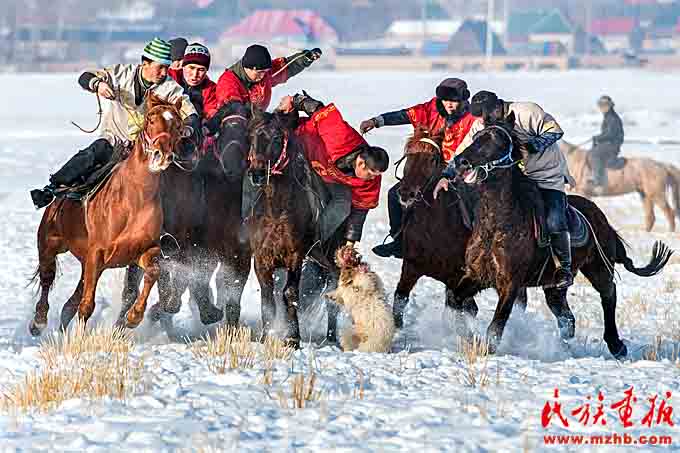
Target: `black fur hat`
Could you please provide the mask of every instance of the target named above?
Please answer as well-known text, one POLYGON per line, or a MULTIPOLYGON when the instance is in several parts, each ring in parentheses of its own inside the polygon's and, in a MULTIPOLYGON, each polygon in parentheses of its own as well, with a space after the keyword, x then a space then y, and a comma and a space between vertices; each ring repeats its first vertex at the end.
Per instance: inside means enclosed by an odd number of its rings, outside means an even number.
POLYGON ((457 78, 448 78, 443 80, 436 89, 436 97, 442 100, 457 101, 459 102, 469 100, 470 94, 466 82, 457 78))

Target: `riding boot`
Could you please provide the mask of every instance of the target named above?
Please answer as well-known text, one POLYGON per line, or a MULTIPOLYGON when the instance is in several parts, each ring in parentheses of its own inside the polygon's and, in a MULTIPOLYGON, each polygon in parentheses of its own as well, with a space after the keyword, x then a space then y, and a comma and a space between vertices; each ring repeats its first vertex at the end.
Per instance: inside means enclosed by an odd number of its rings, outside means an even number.
POLYGON ((573 284, 572 263, 570 234, 567 230, 562 232, 554 233, 551 234, 551 241, 552 253, 558 264, 554 279, 556 289, 565 289, 573 284))
POLYGON ((388 208, 390 227, 390 232, 393 242, 379 245, 372 249, 373 253, 381 257, 394 257, 399 259, 403 259, 402 238, 401 230, 402 224, 403 208, 399 200, 398 191, 401 183, 397 183, 388 191, 388 208))
POLYGON ((302 94, 296 94, 293 98, 293 104, 294 108, 298 111, 304 111, 307 115, 311 116, 318 110, 325 105, 321 102, 314 99, 310 96, 303 90, 302 94))

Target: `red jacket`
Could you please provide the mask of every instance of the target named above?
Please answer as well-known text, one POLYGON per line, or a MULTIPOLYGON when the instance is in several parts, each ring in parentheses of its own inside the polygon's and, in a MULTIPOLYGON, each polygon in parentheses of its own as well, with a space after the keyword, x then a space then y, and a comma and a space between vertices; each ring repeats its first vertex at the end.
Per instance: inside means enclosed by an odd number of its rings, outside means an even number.
POLYGON ((440 132, 445 128, 442 152, 447 161, 451 160, 454 156, 456 150, 467 134, 476 118, 468 112, 457 122, 446 129, 446 119, 439 112, 437 108, 437 99, 436 97, 428 102, 411 107, 407 109, 407 113, 412 125, 415 127, 419 126, 428 129, 432 134, 436 134, 440 132))
POLYGON ((337 183, 349 186, 352 190, 352 206, 361 209, 372 209, 378 205, 381 183, 381 176, 367 181, 344 173, 335 165, 338 160, 355 150, 359 146, 367 143, 362 136, 344 120, 333 103, 316 112, 312 117, 301 119, 301 123, 296 130, 296 135, 303 145, 307 159, 316 172, 328 183, 337 183))
POLYGON ((237 70, 244 70, 233 67, 226 70, 220 77, 217 84, 217 99, 219 106, 230 101, 236 101, 244 103, 248 102, 265 111, 268 108, 271 101, 273 87, 286 82, 289 78, 289 72, 287 68, 282 70, 281 69, 286 63, 285 58, 277 58, 272 61, 272 70, 259 82, 254 84, 248 89, 244 83, 235 72, 237 70))
POLYGON ((216 89, 217 85, 206 76, 202 83, 197 87, 190 87, 184 79, 182 70, 168 69, 169 76, 185 89, 185 91, 202 119, 208 119, 213 116, 218 109, 218 105, 216 93, 216 89))

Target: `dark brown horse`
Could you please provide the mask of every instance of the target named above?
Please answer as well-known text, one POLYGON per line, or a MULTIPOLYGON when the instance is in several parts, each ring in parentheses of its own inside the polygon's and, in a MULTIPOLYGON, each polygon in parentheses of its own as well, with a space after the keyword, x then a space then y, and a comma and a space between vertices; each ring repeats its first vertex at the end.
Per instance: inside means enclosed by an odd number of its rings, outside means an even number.
MULTIPOLYGON (((480 204, 476 223, 466 251, 466 273, 453 292, 460 301, 486 288, 495 288, 499 295, 499 301, 487 333, 490 346, 494 351, 499 343, 518 291, 523 287, 543 286, 549 308, 556 315, 563 337, 574 337, 574 318, 567 302, 567 291, 552 288, 555 267, 548 248, 538 249, 534 228, 534 206, 528 200, 535 197, 527 187, 532 187, 517 165, 520 159, 519 144, 513 134, 514 118, 512 114, 500 124, 487 125, 486 129, 478 134, 473 144, 455 158, 458 175, 470 183, 480 184, 480 204)), ((581 271, 600 294, 604 315, 604 339, 611 353, 618 358, 627 356, 627 348, 618 335, 615 317, 616 304, 615 263, 623 264, 626 270, 639 276, 648 277, 658 274, 667 263, 673 253, 666 245, 656 242, 650 264, 638 269, 627 255, 624 241, 609 223, 603 212, 593 202, 578 196, 569 196, 569 203, 583 214, 591 231, 590 239, 586 245, 573 251, 573 272, 581 271)))
POLYGON ((147 99, 147 108, 142 131, 136 140, 130 156, 119 164, 95 196, 84 203, 60 199, 45 209, 38 231, 38 243, 39 265, 34 278, 39 278, 41 294, 30 328, 32 335, 39 335, 47 325, 48 295, 55 278, 57 255, 70 251, 80 262, 83 270, 77 289, 62 309, 62 327, 66 327, 77 311, 84 322, 89 319, 95 308, 94 300, 97 283, 103 270, 135 263, 144 270, 144 289, 125 319, 129 328, 136 327, 143 319, 148 296, 159 275, 158 259, 160 255, 159 240, 163 217, 159 196, 161 173, 172 163, 174 150, 181 137, 182 122, 178 106, 169 104, 151 95, 147 99))
MULTIPOLYGON (((191 297, 196 301, 202 323, 211 324, 222 320, 226 309, 226 321, 231 325, 238 325, 240 314, 240 299, 249 275, 251 256, 247 239, 241 232, 240 212, 242 179, 246 168, 248 107, 238 103, 230 103, 222 111, 227 112, 219 117, 220 134, 214 146, 208 146, 207 153, 197 165, 179 164, 168 169, 163 176, 161 193, 165 220, 164 229, 177 243, 179 250, 176 256, 161 261, 161 275, 159 279, 159 302, 151 307, 150 314, 154 321, 161 319, 170 336, 173 331, 171 316, 180 311, 182 294, 188 287, 191 297), (211 301, 210 279, 219 263, 222 267, 217 277, 217 308, 211 301)), ((124 294, 119 323, 136 298, 142 273, 136 266, 130 266, 126 275, 124 294)))
MULTIPOLYGON (((439 180, 446 163, 441 150, 442 136, 431 136, 427 130, 418 128, 406 143, 404 154, 404 169, 398 192, 400 200, 405 210, 404 222, 402 227, 403 243, 403 261, 400 279, 395 292, 393 310, 396 326, 402 328, 404 311, 409 301, 409 294, 422 275, 433 278, 447 285, 446 298, 446 306, 455 311, 465 313, 474 319, 478 310, 474 298, 468 298, 461 305, 453 295, 453 291, 464 274, 465 262, 465 250, 472 231, 466 226, 461 208, 461 197, 475 197, 474 190, 461 184, 452 185, 448 192, 441 192, 437 200, 432 199, 433 188, 439 180)), ((522 290, 517 301, 522 310, 526 309, 527 297, 526 290, 522 290)), ((472 215, 471 207, 467 209, 467 215, 472 215)))
MULTIPOLYGON (((298 309, 300 302, 300 285, 303 261, 315 245, 317 238, 312 207, 305 194, 310 182, 310 169, 305 160, 302 147, 298 144, 290 127, 290 120, 285 115, 256 112, 251 120, 249 137, 250 143, 248 179, 258 192, 247 222, 250 242, 254 255, 255 270, 261 289, 262 324, 266 335, 271 330, 276 316, 276 306, 274 296, 274 272, 282 267, 286 272, 286 280, 283 290, 283 300, 286 306, 287 340, 294 346, 299 347, 300 333, 298 319, 298 309)), ((336 234, 327 244, 328 256, 340 245, 340 234, 336 234)), ((329 316, 329 331, 333 329, 333 316, 329 316)), ((337 269, 332 268, 328 273, 337 274, 337 269)))

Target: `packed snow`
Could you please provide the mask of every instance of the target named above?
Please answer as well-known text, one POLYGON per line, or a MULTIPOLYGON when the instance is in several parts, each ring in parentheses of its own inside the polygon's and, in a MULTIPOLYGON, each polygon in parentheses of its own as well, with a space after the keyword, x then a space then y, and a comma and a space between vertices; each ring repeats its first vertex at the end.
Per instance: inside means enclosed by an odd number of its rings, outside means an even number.
MULTIPOLYGON (((187 344, 170 342, 158 325, 141 325, 133 355, 145 358, 147 389, 126 400, 70 400, 48 413, 0 414, 0 451, 446 451, 532 451, 536 450, 639 451, 644 446, 548 446, 543 435, 627 433, 632 436, 674 436, 672 448, 680 450, 677 428, 663 423, 649 427, 641 423, 651 403, 646 398, 659 394, 657 406, 670 390, 672 406, 680 394, 680 306, 680 259, 674 258, 659 277, 642 279, 620 269, 618 325, 631 357, 615 362, 602 341, 602 314, 597 293, 580 277, 568 295, 577 320, 576 338, 564 345, 540 291, 530 290, 528 312, 512 314, 498 353, 473 365, 475 384, 453 331, 453 321, 443 308, 443 284, 423 278, 412 294, 403 329, 395 340, 392 354, 343 353, 337 347, 314 343, 295 353, 292 360, 274 365, 272 387, 262 383, 262 368, 236 370, 216 375, 193 356, 187 344), (293 374, 309 371, 314 368, 321 400, 303 409, 284 408, 272 388, 288 389, 293 374), (607 426, 584 427, 570 411, 588 402, 596 409, 599 391, 603 394, 607 426), (570 427, 566 428, 554 417, 548 429, 540 424, 544 403, 553 401, 556 387, 570 427), (633 406, 632 427, 624 428, 613 405, 631 385, 638 400, 633 406)), ((33 209, 27 190, 46 184, 50 172, 93 139, 68 124, 71 119, 87 128, 96 123, 95 99, 78 88, 75 75, 1 75, 4 108, 0 112, 0 270, 0 292, 4 302, 0 318, 0 391, 4 391, 38 366, 38 344, 26 331, 37 298, 26 284, 37 263, 35 235, 41 214, 33 209)), ((555 116, 571 142, 579 143, 598 132, 600 116, 595 109, 595 100, 605 92, 614 98, 630 139, 636 144, 624 145, 624 155, 650 157, 680 165, 680 147, 667 144, 680 140, 676 75, 631 70, 608 72, 465 74, 472 92, 490 88, 507 100, 534 100, 555 116)), ((450 73, 314 73, 310 71, 275 89, 275 97, 303 89, 325 102, 335 102, 352 126, 369 117, 430 99, 438 82, 450 73)), ((595 200, 631 245, 631 253, 638 265, 648 260, 653 242, 660 239, 679 251, 680 241, 659 214, 653 233, 644 233, 640 200, 636 194, 595 200)), ((383 203, 370 213, 360 249, 391 295, 399 278, 401 261, 373 257, 369 248, 382 241, 388 231, 386 195, 395 178, 389 174, 383 181, 383 203)), ((90 324, 111 324, 118 311, 121 270, 106 271, 98 286, 97 308, 90 324)), ((51 295, 50 331, 57 328, 59 310, 76 285, 77 265, 72 256, 61 257, 62 272, 51 295)), ((366 137, 373 144, 387 148, 394 160, 399 156, 409 127, 377 129, 366 137)), ((259 288, 252 272, 242 302, 241 322, 255 326, 259 317, 259 288)), ((475 327, 483 335, 495 308, 496 294, 488 290, 476 298, 481 309, 475 327)), ((176 321, 196 337, 206 331, 194 317, 195 306, 186 302, 176 321)), ((303 334, 322 329, 317 310, 315 316, 301 316, 303 334)), ((680 424, 679 404, 672 420, 680 424)))

